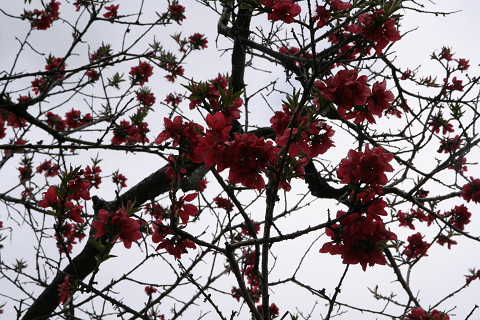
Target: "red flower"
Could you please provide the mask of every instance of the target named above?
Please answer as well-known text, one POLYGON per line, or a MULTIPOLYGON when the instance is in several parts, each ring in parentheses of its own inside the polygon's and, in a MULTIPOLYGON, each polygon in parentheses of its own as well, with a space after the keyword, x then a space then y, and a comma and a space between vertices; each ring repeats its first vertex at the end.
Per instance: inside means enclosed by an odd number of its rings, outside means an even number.
POLYGON ((146 82, 148 82, 149 77, 153 75, 153 66, 152 66, 147 62, 143 61, 138 63, 140 64, 136 67, 132 67, 129 73, 132 77, 131 76, 132 82, 132 84, 137 84, 137 83, 141 86, 146 82))
POLYGON ((100 75, 96 70, 92 69, 87 71, 86 70, 85 74, 89 79, 89 81, 94 82, 98 80, 100 75))
POLYGON ((348 157, 343 159, 342 160, 337 171, 337 177, 341 179, 341 183, 349 184, 350 183, 364 183, 371 184, 373 187, 379 185, 384 185, 388 182, 388 178, 386 177, 385 172, 393 172, 393 168, 389 163, 393 158, 393 154, 385 153, 383 147, 378 147, 371 150, 368 144, 367 144, 364 152, 358 152, 352 149, 348 152, 348 157))
POLYGON ((451 166, 448 167, 448 169, 450 169, 454 170, 459 173, 463 174, 468 169, 466 165, 467 159, 464 157, 459 157, 455 159, 452 162, 451 166))
POLYGON ((360 34, 366 40, 370 40, 376 42, 376 55, 381 55, 383 49, 387 46, 389 42, 394 42, 401 39, 399 32, 395 28, 395 19, 391 18, 385 22, 384 11, 382 10, 377 10, 376 12, 369 14, 362 14, 358 16, 357 23, 347 27, 347 30, 355 34, 360 34))
POLYGON ((218 208, 222 208, 226 210, 227 212, 231 212, 232 211, 234 206, 232 202, 228 199, 218 196, 214 198, 213 199, 218 208))
POLYGON ((474 179, 473 177, 469 177, 471 178, 471 182, 466 184, 463 186, 461 194, 462 198, 469 202, 472 200, 473 202, 478 203, 480 202, 480 179, 474 179))
POLYGON ((131 248, 131 244, 142 238, 142 235, 140 231, 140 226, 139 222, 129 217, 128 213, 122 208, 112 213, 102 209, 98 212, 100 220, 93 221, 92 225, 97 231, 94 237, 99 238, 106 234, 108 239, 111 239, 111 243, 116 242, 119 238, 124 244, 125 248, 131 248))
POLYGON ((141 90, 136 92, 137 94, 137 101, 138 101, 144 106, 149 107, 153 105, 155 103, 156 99, 153 93, 152 93, 147 89, 141 89, 141 90))
MULTIPOLYGON (((253 237, 253 236, 250 231, 246 224, 242 224, 241 229, 242 234, 243 234, 247 236, 253 237)), ((259 234, 258 233, 260 229, 260 225, 259 223, 255 223, 255 221, 251 220, 250 221, 253 226, 253 232, 254 230, 255 234, 259 234)))
MULTIPOLYGON (((269 308, 270 318, 272 319, 278 316, 279 314, 279 310, 275 303, 272 303, 269 308)), ((262 305, 258 305, 257 308, 257 309, 261 314, 263 313, 263 309, 262 305)))
POLYGON ((451 61, 453 57, 453 53, 451 53, 451 48, 446 47, 442 47, 442 50, 439 55, 439 59, 444 59, 448 61, 451 61))
POLYGON ((175 4, 169 5, 168 10, 169 14, 169 18, 175 21, 180 25, 181 25, 181 22, 186 18, 184 14, 185 10, 185 7, 182 6, 174 3, 175 4))
POLYGON ((316 27, 319 28, 321 28, 326 25, 329 20, 330 20, 331 16, 330 12, 327 10, 326 10, 324 6, 317 6, 316 10, 316 14, 313 18, 314 21, 318 20, 316 27))
POLYGON ((68 183, 68 187, 72 193, 70 197, 70 199, 76 200, 80 200, 81 197, 84 200, 88 200, 92 199, 90 197, 89 190, 91 186, 90 182, 88 180, 80 178, 76 178, 72 180, 71 179, 68 183))
POLYGON ((47 118, 46 123, 52 128, 53 128, 58 131, 65 131, 66 129, 66 123, 61 117, 57 115, 52 113, 53 112, 48 112, 46 115, 47 118))
POLYGON ((458 244, 456 241, 451 239, 451 237, 441 234, 440 234, 437 239, 437 243, 443 246, 446 244, 447 244, 448 249, 451 249, 451 246, 454 245, 458 244))
POLYGON ((438 134, 440 132, 440 128, 442 128, 442 134, 444 135, 448 132, 454 132, 453 125, 443 118, 443 114, 440 112, 435 115, 431 117, 431 119, 428 123, 428 125, 432 126, 432 130, 436 133, 438 134))
POLYGON ((45 208, 53 206, 51 205, 56 205, 59 200, 57 198, 57 194, 56 189, 54 186, 50 186, 47 191, 48 192, 43 193, 44 199, 42 200, 38 203, 40 207, 45 208))
POLYGON ((376 123, 376 122, 373 116, 381 117, 384 110, 390 108, 390 104, 394 99, 393 93, 389 90, 386 90, 386 81, 374 83, 371 94, 367 100, 367 107, 365 111, 358 114, 355 120, 355 123, 359 123, 366 119, 371 123, 376 123))
POLYGON ((455 60, 458 64, 458 70, 465 71, 463 70, 468 70, 469 66, 469 60, 467 60, 462 58, 460 59, 455 59, 455 60))
POLYGON ((198 195, 198 193, 192 193, 187 195, 180 197, 176 205, 175 216, 180 217, 181 220, 183 224, 187 224, 188 221, 190 216, 194 216, 198 214, 198 209, 195 205, 191 204, 187 204, 184 202, 190 202, 194 200, 198 195))
POLYGON ((419 256, 428 256, 426 252, 428 251, 429 245, 427 242, 423 241, 423 237, 419 232, 408 237, 407 240, 409 244, 408 245, 405 249, 402 254, 406 255, 407 259, 407 261, 417 258, 419 256))
POLYGON ((416 308, 411 309, 409 314, 407 314, 401 319, 406 320, 450 320, 449 316, 446 314, 442 312, 436 311, 438 310, 432 310, 429 314, 420 307, 416 307, 416 308))
POLYGON ((343 211, 337 211, 337 218, 341 218, 339 225, 334 225, 326 229, 326 234, 332 238, 332 241, 324 244, 320 250, 321 253, 329 253, 333 255, 341 255, 344 264, 360 264, 363 270, 366 270, 367 265, 372 266, 376 264, 385 265, 386 260, 383 254, 383 248, 388 240, 397 240, 396 235, 386 229, 384 223, 380 220, 375 220, 370 216, 364 216, 356 212, 347 214, 343 211))
POLYGON ((36 9, 32 12, 26 10, 23 16, 31 22, 32 29, 45 30, 49 28, 53 22, 58 19, 59 15, 59 10, 60 2, 52 0, 45 8, 45 10, 40 10, 36 9))
POLYGON ((189 36, 189 42, 191 46, 194 50, 204 49, 207 48, 207 44, 208 42, 206 38, 204 38, 204 34, 196 33, 195 33, 191 36, 189 36))
POLYGON ((462 204, 463 205, 457 206, 456 206, 450 211, 445 214, 445 217, 450 219, 447 221, 454 226, 463 231, 466 224, 470 223, 469 217, 470 219, 471 215, 471 214, 466 206, 462 204))
POLYGON ((356 117, 356 111, 352 111, 349 115, 346 115, 346 111, 350 111, 354 106, 360 106, 366 104, 368 98, 371 92, 366 83, 367 81, 367 76, 362 76, 358 77, 357 71, 353 70, 341 70, 334 76, 329 78, 323 82, 318 81, 315 83, 319 91, 323 97, 337 104, 338 106, 338 112, 341 117, 345 119, 350 119, 356 117))
POLYGON ((122 188, 127 187, 126 182, 127 178, 122 174, 118 174, 118 173, 113 175, 112 180, 118 187, 119 184, 122 188))
POLYGON ((118 12, 119 5, 115 5, 111 4, 113 5, 107 6, 104 8, 108 11, 103 15, 104 18, 109 19, 112 24, 114 23, 114 19, 118 18, 118 12))
POLYGON ((63 75, 66 67, 65 63, 62 63, 63 59, 61 58, 55 58, 50 56, 47 60, 47 64, 45 67, 46 70, 52 72, 59 73, 56 77, 57 80, 63 78, 64 76, 63 75))
POLYGON ((440 152, 448 153, 452 153, 459 149, 462 142, 462 141, 459 136, 460 135, 457 135, 453 138, 442 139, 440 142, 440 146, 437 152, 442 153, 440 152))
POLYGON ((263 178, 260 174, 266 167, 274 165, 277 161, 279 149, 273 146, 273 142, 269 141, 265 142, 263 138, 258 138, 252 134, 235 134, 234 139, 227 147, 224 157, 215 159, 217 166, 217 170, 221 171, 225 168, 230 167, 229 180, 234 183, 240 183, 248 188, 254 188, 260 191, 265 187, 265 182, 263 178))
POLYGON ((94 186, 97 190, 102 181, 100 174, 102 171, 100 167, 96 165, 94 165, 92 169, 89 165, 88 165, 84 171, 84 178, 88 180, 92 186, 94 186))
POLYGON ((67 126, 73 129, 77 128, 93 120, 91 114, 89 113, 82 117, 80 111, 72 108, 72 110, 66 113, 65 116, 65 122, 67 126))
POLYGON ((166 97, 165 102, 165 103, 169 104, 173 107, 175 107, 179 105, 182 101, 182 96, 177 94, 171 93, 166 97))
MULTIPOLYGON (((73 221, 79 223, 83 223, 85 222, 83 218, 81 217, 80 213, 82 212, 83 206, 74 206, 68 209, 68 217, 73 221)), ((72 205, 74 205, 70 202, 66 204, 68 205, 66 206, 72 205)))
POLYGON ((144 122, 137 124, 139 125, 132 124, 128 121, 122 120, 119 126, 115 127, 113 131, 114 136, 111 140, 112 144, 117 145, 121 145, 123 142, 127 145, 132 145, 136 143, 144 143, 149 141, 145 134, 150 131, 148 128, 148 123, 144 122))
POLYGON ((59 303, 65 304, 70 294, 70 276, 66 275, 62 284, 60 284, 58 289, 60 298, 59 303))
POLYGON ((77 244, 77 240, 80 241, 86 236, 82 230, 78 230, 77 224, 68 223, 64 223, 62 227, 59 227, 57 223, 55 230, 56 230, 55 236, 57 240, 57 246, 60 252, 65 252, 65 248, 68 253, 72 253, 73 244, 77 244), (62 240, 59 240, 61 236, 62 240))
POLYGON ((145 289, 146 294, 149 296, 150 296, 154 293, 157 292, 157 289, 150 285, 151 286, 146 286, 145 289))
POLYGON ((57 176, 59 172, 59 168, 58 164, 53 164, 52 166, 51 160, 45 160, 42 164, 37 167, 36 171, 37 173, 41 173, 45 172, 45 176, 48 177, 53 177, 57 176))
POLYGON ((344 2, 340 0, 331 0, 330 2, 330 6, 332 10, 340 11, 344 11, 349 9, 349 8, 353 5, 347 2, 344 2))
POLYGON ((297 4, 290 0, 262 0, 261 3, 266 7, 272 10, 268 15, 268 19, 273 21, 277 21, 281 20, 286 23, 289 24, 295 21, 294 18, 301 13, 301 7, 297 4))

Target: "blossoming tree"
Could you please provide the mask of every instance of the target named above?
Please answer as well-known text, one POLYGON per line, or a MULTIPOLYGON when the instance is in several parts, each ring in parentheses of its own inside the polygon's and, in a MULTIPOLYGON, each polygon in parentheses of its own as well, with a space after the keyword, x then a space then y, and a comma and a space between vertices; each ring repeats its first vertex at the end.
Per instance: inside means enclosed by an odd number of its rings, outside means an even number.
POLYGON ((412 0, 298 1, 291 0, 145 1, 138 2, 97 0, 61 1, 30 1, 0 6, 3 23, 13 27, 2 31, 2 38, 13 32, 0 77, 1 200, 0 223, 0 311, 13 319, 176 319, 182 317, 190 319, 328 319, 361 313, 372 319, 447 320, 456 314, 466 319, 480 312, 473 303, 456 310, 455 296, 473 289, 480 275, 473 265, 462 274, 443 274, 459 280, 436 300, 425 297, 419 284, 412 280, 418 266, 435 254, 445 254, 468 241, 478 251, 479 233, 469 228, 475 203, 480 202, 480 177, 471 152, 478 152, 479 136, 478 76, 470 75, 469 57, 459 57, 447 46, 433 52, 440 80, 412 66, 397 66, 394 48, 402 44, 401 18, 412 11, 423 12, 423 7, 412 0), (348 298, 348 290, 360 290, 355 280, 373 271, 385 272, 381 283, 367 291, 373 304, 348 298), (179 32, 190 19, 201 14, 215 20, 217 34, 207 34, 202 23, 186 36, 179 32), (216 46, 231 57, 230 67, 223 69, 206 50, 216 46), (209 64, 215 75, 207 78, 188 73, 200 61, 209 64))

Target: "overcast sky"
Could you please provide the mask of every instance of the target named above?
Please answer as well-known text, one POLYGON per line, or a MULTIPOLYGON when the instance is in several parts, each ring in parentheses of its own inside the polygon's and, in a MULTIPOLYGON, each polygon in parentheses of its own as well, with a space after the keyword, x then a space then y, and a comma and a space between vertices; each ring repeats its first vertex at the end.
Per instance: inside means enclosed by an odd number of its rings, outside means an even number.
MULTIPOLYGON (((478 33, 480 22, 477 15, 480 11, 480 2, 469 0, 438 0, 436 7, 426 0, 427 10, 436 10, 448 12, 461 11, 445 17, 410 13, 403 19, 401 32, 417 28, 417 30, 405 36, 394 48, 398 54, 397 65, 412 68, 422 65, 421 74, 427 76, 438 71, 437 65, 429 59, 430 54, 444 46, 452 47, 455 57, 470 59, 471 74, 478 76, 479 53, 478 33)), ((420 296, 427 300, 427 305, 438 300, 443 293, 461 286, 464 280, 461 275, 466 274, 468 268, 480 268, 480 256, 477 251, 472 252, 473 243, 467 239, 461 239, 460 244, 449 251, 442 247, 437 246, 431 251, 430 256, 418 265, 412 282, 414 291, 421 289, 420 296)), ((229 71, 229 55, 220 56, 217 49, 224 49, 228 43, 220 38, 216 49, 216 16, 200 8, 197 4, 189 6, 187 1, 182 2, 187 8, 187 17, 182 28, 186 35, 196 32, 205 33, 209 41, 209 47, 206 52, 186 65, 187 74, 199 80, 206 80, 229 71)), ((393 279, 390 268, 382 267, 369 268, 364 274, 358 266, 354 266, 357 270, 349 275, 339 300, 350 302, 358 306, 367 301, 371 303, 371 298, 365 288, 377 282, 398 291, 397 283, 383 284, 384 279, 393 279)), ((25 21, 13 21, 0 14, 0 41, 3 45, 0 51, 0 70, 7 70, 19 45, 14 36, 22 38, 29 28, 25 21)), ((130 158, 116 155, 101 163, 108 173, 120 167, 122 172, 129 178, 129 186, 145 177, 158 167, 157 159, 145 157, 140 166, 132 166, 130 158)), ((319 286, 333 287, 337 278, 330 275, 339 272, 339 256, 324 255, 321 273, 318 265, 305 265, 304 275, 319 278, 319 286)), ((479 283, 474 283, 468 292, 459 295, 454 299, 459 306, 456 312, 459 316, 452 319, 464 319, 474 304, 479 304, 480 288, 479 283)), ((305 311, 312 306, 313 298, 292 299, 292 293, 288 291, 275 296, 274 300, 283 311, 297 307, 305 311)), ((60 55, 68 45, 69 33, 64 38, 52 37, 46 33, 36 40, 39 46, 51 45, 51 51, 60 55)), ((302 238, 303 243, 292 242, 281 249, 292 253, 286 257, 279 257, 278 265, 284 264, 288 267, 289 260, 293 259, 309 245, 306 241, 312 241, 317 237, 312 235, 311 239, 302 238)), ((106 34, 110 42, 120 41, 114 27, 107 26, 97 33, 89 36, 93 49, 101 43, 106 34)), ((150 85, 159 99, 163 100, 166 94, 174 90, 181 90, 178 84, 151 81, 150 85)), ((44 64, 39 58, 26 55, 22 58, 19 70, 35 71, 43 68, 44 64)), ((10 13, 20 13, 23 1, 8 1, 4 0, 0 7, 10 13)), ((473 216, 469 230, 480 230, 480 219, 477 206, 470 205, 473 216)), ((0 179, 17 179, 17 171, 13 167, 10 172, 0 171, 0 179)), ((128 262, 128 258, 121 257, 125 252, 122 245, 118 253, 120 257, 111 262, 112 266, 128 262)), ((99 195, 108 199, 114 196, 112 190, 93 190, 99 195)), ((162 129, 163 121, 159 121, 150 127, 155 136, 162 129)), ((18 251, 20 243, 15 243, 14 252, 4 248, 2 254, 4 258, 18 251)), ((13 311, 10 304, 6 309, 4 319, 10 319, 13 311)), ((469 169, 469 175, 480 176, 480 172, 476 166, 469 169)), ((63 1, 60 11, 71 11, 71 5, 63 1)), ((156 35, 160 39, 169 35, 169 31, 175 29, 177 25, 173 25, 165 33, 156 35)), ((343 320, 353 319, 352 312, 336 319, 343 320)), ((120 8, 126 7, 130 2, 125 0, 114 2, 120 4, 120 8)), ((305 216, 315 220, 315 208, 305 216)), ((235 299, 230 299, 225 302, 237 306, 235 299)), ((6 190, 0 182, 0 192, 6 190)), ((1 220, 5 220, 4 214, 0 213, 1 220)), ((62 27, 55 23, 53 29, 62 27)), ((154 265, 150 272, 156 272, 154 265)), ((87 160, 76 160, 81 163, 87 160)), ((367 317, 361 319, 374 319, 367 317)))

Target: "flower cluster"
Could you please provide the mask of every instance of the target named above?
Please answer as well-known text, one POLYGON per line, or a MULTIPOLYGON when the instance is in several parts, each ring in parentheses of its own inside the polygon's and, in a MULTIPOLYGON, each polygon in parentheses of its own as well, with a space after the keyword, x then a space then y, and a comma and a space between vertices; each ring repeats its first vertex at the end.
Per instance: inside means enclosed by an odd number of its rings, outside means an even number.
POLYGON ((169 19, 176 21, 180 26, 181 24, 181 22, 186 18, 184 14, 186 8, 181 5, 179 5, 174 2, 173 4, 169 5, 168 10, 168 15, 169 19))
POLYGON ((141 86, 146 82, 148 82, 149 78, 149 77, 153 75, 153 66, 151 66, 148 62, 142 61, 140 61, 138 66, 132 67, 129 73, 131 76, 131 80, 133 85, 137 84, 141 86))
POLYGON ((354 183, 365 183, 375 189, 377 193, 381 192, 381 185, 384 185, 389 181, 385 173, 388 172, 393 172, 393 168, 389 163, 393 158, 393 154, 385 153, 385 150, 381 147, 370 149, 369 145, 367 144, 364 152, 351 149, 348 154, 347 158, 342 159, 337 172, 337 177, 341 179, 341 183, 347 184, 354 183))
POLYGON ((123 188, 127 187, 126 181, 127 179, 123 174, 119 174, 117 171, 112 177, 112 179, 113 183, 114 183, 121 188, 123 188))
POLYGON ((418 307, 411 309, 410 312, 403 317, 402 320, 450 320, 450 317, 445 313, 435 310, 435 309, 430 312, 426 312, 425 310, 420 307, 418 307))
POLYGON ((70 296, 71 296, 71 282, 69 274, 64 277, 64 281, 60 284, 58 288, 60 299, 59 298, 59 303, 65 304, 70 296))
POLYGON ((99 219, 95 221, 91 224, 97 231, 94 238, 104 237, 110 241, 110 243, 115 243, 119 238, 123 243, 126 249, 130 249, 133 242, 135 242, 143 237, 140 231, 140 223, 130 217, 128 213, 123 207, 114 212, 109 212, 102 209, 98 211, 99 219))
POLYGON ((322 253, 328 253, 341 256, 344 264, 360 264, 365 271, 367 266, 372 266, 376 264, 385 265, 386 261, 383 252, 388 241, 398 239, 394 233, 386 229, 381 217, 387 215, 385 208, 387 204, 380 196, 384 190, 380 187, 388 182, 385 172, 391 172, 394 168, 388 163, 393 159, 393 154, 386 154, 381 146, 371 150, 367 144, 364 152, 352 150, 349 151, 348 158, 342 160, 337 171, 337 176, 345 183, 350 185, 352 192, 349 198, 350 211, 346 212, 339 210, 337 214, 338 223, 328 227, 325 232, 333 240, 324 244, 320 251, 322 253))
POLYGON ((88 114, 82 116, 81 111, 77 110, 76 110, 72 108, 72 110, 66 113, 65 116, 65 122, 68 127, 72 129, 74 129, 82 126, 92 121, 93 119, 90 113, 86 113, 88 114))
POLYGON ((299 15, 301 11, 301 7, 292 0, 262 0, 260 4, 264 5, 268 12, 268 19, 274 21, 282 21, 289 24, 295 21, 295 17, 299 15))
POLYGON ((341 70, 334 75, 323 82, 319 81, 315 82, 317 88, 320 93, 325 99, 329 100, 338 105, 337 113, 345 120, 354 119, 354 123, 360 123, 366 120, 370 123, 376 123, 374 116, 382 117, 383 112, 391 107, 390 103, 394 100, 393 93, 386 89, 386 81, 374 83, 372 90, 368 87, 366 75, 358 77, 357 71, 353 70, 341 70))
MULTIPOLYGON (((243 262, 243 267, 242 274, 246 277, 247 281, 250 286, 248 293, 254 302, 259 302, 261 297, 260 280, 257 274, 258 270, 255 270, 256 251, 252 251, 244 251, 243 262)), ((244 298, 242 291, 238 288, 233 287, 231 291, 234 298, 238 301, 240 301, 240 298, 244 298)))
POLYGON ((156 99, 153 93, 151 93, 150 89, 146 87, 143 87, 136 91, 136 97, 140 104, 146 107, 150 107, 151 106, 155 103, 156 99))
POLYGON ((417 220, 421 222, 427 222, 429 226, 430 225, 432 221, 433 216, 429 215, 427 216, 423 210, 411 208, 409 214, 402 211, 398 211, 397 216, 399 222, 400 222, 399 226, 409 227, 410 229, 415 230, 415 226, 413 225, 413 221, 417 220))
POLYGON ((187 87, 191 92, 189 108, 192 110, 198 106, 202 106, 210 110, 221 111, 227 124, 231 124, 232 121, 240 118, 240 112, 239 108, 243 105, 243 101, 240 97, 239 93, 233 93, 229 84, 229 80, 224 75, 218 75, 218 77, 206 83, 201 82, 187 87))
POLYGON ((375 44, 376 55, 380 56, 383 50, 390 42, 400 41, 401 37, 395 26, 395 19, 391 18, 385 17, 385 13, 382 9, 375 12, 370 14, 360 14, 357 19, 357 24, 354 24, 347 27, 347 30, 355 34, 362 35, 363 39, 369 41, 373 41, 375 44))
POLYGON ((468 202, 472 201, 476 203, 480 203, 480 179, 474 179, 473 177, 469 177, 471 178, 471 182, 465 184, 462 188, 461 194, 462 198, 468 202))
POLYGON ((51 160, 45 160, 42 164, 37 167, 36 172, 41 174, 42 173, 44 172, 45 177, 54 177, 58 175, 59 173, 59 167, 57 163, 52 164, 51 160))
POLYGON ((430 245, 427 242, 423 241, 423 237, 419 232, 417 233, 412 235, 407 238, 408 244, 405 248, 402 254, 406 256, 407 260, 408 261, 412 259, 414 259, 420 256, 427 256, 427 251, 430 245))
POLYGON ((205 39, 204 34, 196 33, 193 34, 193 35, 188 38, 192 49, 197 50, 199 50, 207 48, 207 44, 208 42, 206 38, 205 39))
POLYGON ((61 189, 51 185, 43 195, 43 199, 38 202, 38 205, 43 208, 52 208, 56 216, 60 218, 67 214, 68 218, 77 223, 83 223, 85 222, 80 214, 84 206, 78 206, 73 204, 72 200, 81 200, 79 199, 90 200, 90 195, 88 189, 90 186, 89 182, 80 178, 75 178, 75 179, 68 181, 68 189, 64 190, 58 190, 61 189))
POLYGON ((68 223, 64 223, 62 227, 58 224, 55 226, 56 230, 55 236, 57 241, 57 246, 60 252, 65 252, 65 248, 68 253, 72 254, 73 244, 77 244, 77 240, 80 242, 86 236, 82 229, 78 224, 68 223), (62 237, 60 240, 60 236, 62 237))
POLYGON ((118 11, 119 5, 115 5, 111 4, 113 5, 107 6, 104 8, 108 11, 107 12, 103 14, 103 17, 107 19, 113 24, 115 19, 116 19, 120 16, 118 16, 118 11))
POLYGON ((84 178, 90 182, 92 187, 93 185, 97 190, 102 181, 100 174, 102 171, 99 165, 94 164, 93 167, 87 166, 84 171, 84 178))
POLYGON ((34 29, 41 30, 45 30, 51 27, 52 23, 59 18, 59 10, 60 2, 52 0, 46 5, 44 10, 40 10, 36 9, 33 12, 29 11, 25 11, 21 18, 30 20, 31 28, 34 29))
POLYGON ((175 259, 181 259, 181 255, 189 252, 188 251, 187 248, 193 249, 197 248, 194 242, 177 234, 170 228, 165 226, 162 221, 162 218, 158 218, 153 224, 152 242, 160 244, 156 248, 156 250, 165 249, 167 252, 175 257, 175 259))
POLYGON ((218 208, 222 208, 226 210, 227 212, 231 212, 232 211, 234 206, 232 202, 228 199, 218 196, 214 198, 213 199, 218 208))
POLYGON ((124 143, 127 145, 132 145, 136 143, 145 143, 150 141, 145 135, 150 131, 148 127, 148 123, 144 122, 140 122, 137 124, 131 124, 130 121, 122 120, 119 125, 114 128, 113 132, 113 136, 111 140, 112 144, 116 145, 120 145, 124 143))
POLYGON ((448 218, 448 222, 455 227, 463 231, 465 227, 470 221, 471 214, 466 206, 462 204, 463 205, 457 206, 456 206, 450 211, 445 213, 445 217, 448 218))

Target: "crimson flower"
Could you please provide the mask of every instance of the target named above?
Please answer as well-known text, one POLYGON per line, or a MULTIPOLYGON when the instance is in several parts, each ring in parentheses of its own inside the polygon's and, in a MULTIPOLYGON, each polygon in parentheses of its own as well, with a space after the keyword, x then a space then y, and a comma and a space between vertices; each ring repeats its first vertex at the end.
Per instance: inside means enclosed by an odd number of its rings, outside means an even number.
POLYGON ((462 198, 468 202, 472 201, 476 203, 480 203, 480 179, 474 179, 473 177, 469 177, 471 178, 471 182, 465 184, 462 188, 461 194, 462 198))
POLYGON ((145 289, 146 294, 149 296, 150 296, 154 293, 157 292, 157 289, 150 285, 151 286, 146 286, 145 289))
POLYGON ((338 112, 341 117, 345 119, 356 118, 356 110, 347 115, 346 112, 351 110, 355 106, 360 106, 366 104, 368 98, 371 92, 366 83, 367 81, 367 76, 362 76, 358 77, 357 71, 353 70, 339 70, 336 75, 325 80, 325 82, 316 81, 315 84, 318 90, 324 98, 329 100, 338 105, 338 112))
POLYGON ((261 3, 267 8, 271 9, 271 13, 268 14, 268 19, 274 21, 278 21, 280 20, 288 24, 289 24, 295 21, 294 18, 299 15, 301 11, 301 7, 297 4, 292 2, 294 0, 262 0, 261 3))
POLYGON ((316 14, 313 18, 314 21, 318 21, 316 26, 317 28, 321 28, 326 25, 329 20, 330 20, 331 16, 330 12, 327 10, 326 10, 324 6, 317 6, 316 10, 316 14))
POLYGON ((187 224, 188 221, 190 216, 194 216, 198 214, 198 209, 195 205, 186 203, 184 202, 190 202, 194 200, 198 195, 198 193, 192 193, 187 195, 180 197, 176 204, 176 216, 180 217, 180 220, 181 218, 183 224, 187 224))
POLYGON ((37 167, 36 171, 37 173, 41 173, 46 172, 43 174, 47 177, 54 177, 58 175, 59 173, 59 168, 58 164, 54 163, 52 166, 51 160, 45 160, 42 164, 37 167))
POLYGON ((67 275, 64 277, 64 281, 60 284, 58 288, 60 299, 59 298, 59 303, 65 304, 70 294, 70 277, 71 276, 67 275))
POLYGON ((146 82, 148 82, 149 77, 153 75, 153 66, 151 66, 148 62, 142 61, 140 61, 138 66, 134 67, 132 67, 129 73, 131 75, 132 83, 133 84, 137 84, 137 83, 141 86, 146 82))
POLYGON ((51 185, 47 190, 47 192, 43 193, 44 199, 39 201, 38 204, 40 207, 45 208, 50 207, 57 204, 59 200, 57 198, 57 194, 55 186, 51 185))
POLYGON ((88 113, 84 116, 82 118, 81 112, 72 108, 72 110, 66 113, 65 116, 65 122, 67 126, 73 129, 77 128, 88 123, 89 122, 93 120, 93 119, 90 113, 88 113))
POLYGON ((70 199, 76 200, 80 200, 81 197, 84 200, 91 200, 89 190, 91 186, 90 182, 88 180, 80 178, 76 178, 74 179, 73 179, 68 182, 68 186, 70 190, 72 193, 70 197, 70 199))
POLYGON ((47 125, 54 129, 58 131, 65 131, 66 129, 66 122, 59 116, 51 112, 48 112, 46 115, 47 119, 46 121, 47 125))
POLYGON ((350 9, 348 8, 352 7, 352 4, 339 0, 331 0, 330 2, 330 6, 332 10, 340 11, 344 11, 350 9))
POLYGON ((208 42, 206 38, 204 38, 204 34, 196 33, 195 33, 191 36, 189 36, 189 42, 192 47, 194 50, 198 50, 207 48, 207 44, 208 42))
POLYGON ((115 243, 119 238, 124 244, 125 248, 130 249, 132 244, 143 237, 140 231, 140 226, 139 222, 129 217, 128 213, 122 208, 113 213, 102 209, 99 212, 99 220, 94 221, 92 225, 97 231, 94 237, 98 238, 106 235, 109 240, 111 239, 111 243, 115 243))
POLYGON ((214 198, 213 199, 218 208, 222 208, 226 210, 227 212, 231 212, 232 211, 234 206, 232 202, 228 199, 218 196, 214 198))
POLYGON ((117 174, 119 173, 112 175, 112 181, 118 186, 119 184, 121 188, 127 187, 126 182, 127 178, 122 174, 117 174))
POLYGON ((184 14, 185 10, 185 7, 182 6, 174 3, 175 4, 169 5, 168 10, 169 14, 169 18, 175 21, 180 25, 181 25, 181 22, 186 18, 184 14))
POLYGON ((427 242, 423 241, 423 237, 419 232, 417 233, 412 235, 407 238, 408 244, 408 245, 405 249, 402 254, 403 254, 407 257, 407 261, 417 258, 419 256, 428 256, 426 252, 428 251, 429 245, 427 242))
POLYGON ((470 221, 471 214, 466 206, 462 204, 463 205, 457 206, 456 206, 450 211, 445 214, 445 218, 449 218, 448 222, 461 230, 464 230, 465 225, 466 225, 471 222, 470 221))
POLYGON ((385 172, 393 172, 393 168, 389 163, 393 158, 393 154, 386 153, 382 147, 377 147, 371 150, 368 144, 367 144, 364 152, 358 152, 352 149, 349 152, 347 158, 342 159, 337 172, 337 177, 341 179, 341 182, 346 184, 363 182, 373 186, 384 185, 388 182, 388 178, 386 177, 385 172))
POLYGON ((114 19, 118 18, 118 11, 119 5, 115 5, 111 4, 113 5, 107 6, 104 8, 108 11, 103 15, 104 18, 109 19, 112 24, 114 23, 114 19))

